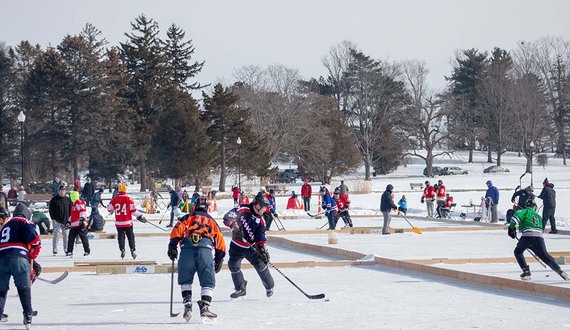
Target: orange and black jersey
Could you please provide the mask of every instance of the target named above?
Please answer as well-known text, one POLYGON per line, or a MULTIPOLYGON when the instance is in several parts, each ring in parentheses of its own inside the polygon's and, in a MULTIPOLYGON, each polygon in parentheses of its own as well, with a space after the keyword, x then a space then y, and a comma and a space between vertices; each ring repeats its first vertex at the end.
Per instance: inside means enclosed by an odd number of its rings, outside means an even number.
POLYGON ((207 212, 201 211, 194 211, 182 217, 176 224, 172 230, 170 236, 171 244, 182 244, 184 238, 188 238, 193 241, 204 239, 210 239, 213 243, 214 248, 216 251, 216 256, 225 256, 226 248, 222 233, 217 223, 207 212))

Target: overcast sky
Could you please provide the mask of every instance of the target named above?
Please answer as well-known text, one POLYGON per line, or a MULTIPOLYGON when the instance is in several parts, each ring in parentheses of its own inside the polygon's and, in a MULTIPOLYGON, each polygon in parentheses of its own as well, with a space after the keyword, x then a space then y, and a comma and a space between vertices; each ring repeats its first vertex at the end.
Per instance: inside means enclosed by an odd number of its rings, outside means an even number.
POLYGON ((279 64, 298 69, 305 79, 327 75, 321 60, 333 46, 344 40, 355 42, 363 52, 375 59, 390 60, 418 59, 426 62, 430 70, 429 80, 432 88, 440 89, 446 84, 443 77, 451 72, 450 60, 457 50, 472 48, 488 51, 497 46, 512 51, 520 41, 531 41, 546 36, 558 36, 570 41, 570 0, 486 0, 472 1, 450 0, 367 1, 313 0, 264 1, 260 0, 228 1, 201 1, 183 0, 167 1, 145 0, 50 1, 40 0, 19 1, 15 0, 0 0, 0 40, 12 47, 24 39, 45 46, 59 44, 66 34, 78 34, 86 23, 92 23, 113 46, 126 40, 124 33, 131 31, 130 22, 142 13, 158 22, 163 36, 167 28, 173 23, 183 28, 187 37, 193 40, 196 51, 193 60, 206 62, 203 70, 196 79, 202 83, 232 82, 234 69, 245 65, 258 64, 263 66, 279 64))

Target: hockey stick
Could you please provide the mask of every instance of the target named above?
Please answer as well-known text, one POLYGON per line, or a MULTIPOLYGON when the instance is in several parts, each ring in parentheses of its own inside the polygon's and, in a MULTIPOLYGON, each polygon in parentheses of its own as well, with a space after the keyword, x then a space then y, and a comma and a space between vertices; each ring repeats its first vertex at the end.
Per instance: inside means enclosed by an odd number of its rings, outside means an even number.
MULTIPOLYGON (((533 251, 527 248, 527 251, 541 264, 544 268, 548 268, 547 267, 536 255, 533 251)), ((518 240, 516 241, 520 241, 518 237, 515 236, 515 238, 518 240)))
MULTIPOLYGON (((271 266, 273 268, 280 274, 296 288, 308 298, 311 299, 321 299, 325 298, 325 294, 323 293, 314 295, 310 295, 305 292, 290 279, 278 268, 273 264, 269 261, 267 261, 267 264, 271 266)), ((244 240, 249 246, 258 256, 258 257, 263 258, 259 251, 250 243, 244 240)))
POLYGON ((419 228, 416 227, 411 224, 403 214, 400 214, 405 220, 412 228, 412 231, 417 234, 422 234, 422 233, 419 228))
POLYGON ((320 212, 316 214, 314 214, 314 215, 307 211, 306 213, 311 217, 317 217, 325 214, 325 211, 320 212))
POLYGON ((275 216, 274 217, 277 221, 275 222, 277 227, 279 231, 284 230, 282 231, 286 231, 286 230, 278 216, 273 215, 275 216), (280 225, 281 227, 278 226, 280 225))
POLYGON ((166 210, 159 221, 159 224, 161 224, 164 218, 167 213, 166 210))
POLYGON ((142 223, 147 223, 165 232, 169 230, 167 230, 163 228, 148 221, 142 223))
POLYGON ((173 297, 174 279, 174 265, 175 261, 173 260, 172 260, 171 269, 171 281, 170 300, 170 317, 175 317, 179 315, 181 313, 173 313, 173 297))
POLYGON ((321 230, 322 229, 329 224, 328 221, 320 227, 316 228, 317 230, 321 230))
POLYGON ((56 284, 60 282, 65 279, 68 275, 69 274, 68 271, 63 272, 60 276, 53 280, 49 280, 39 277, 40 276, 36 277, 36 278, 44 282, 46 282, 52 284, 56 284))

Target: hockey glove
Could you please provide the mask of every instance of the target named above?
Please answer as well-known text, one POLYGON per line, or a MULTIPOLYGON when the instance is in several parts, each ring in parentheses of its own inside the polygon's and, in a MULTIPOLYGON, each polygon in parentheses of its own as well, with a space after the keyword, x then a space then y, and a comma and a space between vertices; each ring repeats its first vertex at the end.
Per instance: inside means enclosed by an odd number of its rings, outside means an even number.
POLYGON ((515 228, 509 227, 508 228, 508 235, 513 239, 515 239, 517 237, 517 233, 515 228))
POLYGON ((264 262, 266 265, 270 260, 270 256, 268 251, 266 248, 265 244, 262 243, 255 246, 259 254, 259 256, 262 262, 264 262))
POLYGON ((241 241, 242 241, 244 237, 243 232, 240 227, 236 224, 235 223, 232 227, 233 236, 236 240, 241 241))
POLYGON ((146 218, 142 215, 139 215, 137 218, 137 220, 143 223, 146 223, 147 222, 146 218))
POLYGON ((422 205, 425 201, 425 199, 423 196, 421 199, 421 200, 422 205))
POLYGON ((39 254, 41 249, 41 245, 32 245, 29 251, 29 258, 31 259, 35 259, 37 258, 39 254))
POLYGON ((214 267, 215 273, 219 273, 222 268, 223 263, 223 259, 219 261, 215 261, 214 267))
POLYGON ((170 259, 170 260, 174 261, 176 258, 177 260, 178 252, 176 245, 169 245, 169 248, 167 254, 170 259))
POLYGON ((36 271, 33 268, 30 273, 30 277, 32 285, 34 283, 37 277, 36 271))
POLYGON ((66 222, 63 227, 62 229, 65 230, 69 230, 71 226, 71 223, 70 222, 66 222))

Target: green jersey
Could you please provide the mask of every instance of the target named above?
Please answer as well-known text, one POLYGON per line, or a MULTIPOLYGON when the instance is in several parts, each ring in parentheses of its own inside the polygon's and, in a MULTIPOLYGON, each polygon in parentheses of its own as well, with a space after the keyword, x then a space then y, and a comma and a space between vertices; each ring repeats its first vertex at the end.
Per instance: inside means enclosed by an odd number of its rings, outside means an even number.
POLYGON ((519 231, 523 233, 523 236, 539 236, 543 233, 542 222, 542 218, 534 209, 529 207, 522 210, 516 211, 511 219, 509 226, 511 228, 515 228, 518 224, 519 231))

